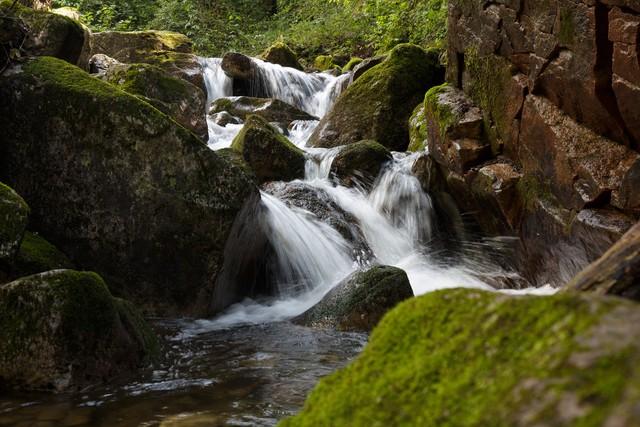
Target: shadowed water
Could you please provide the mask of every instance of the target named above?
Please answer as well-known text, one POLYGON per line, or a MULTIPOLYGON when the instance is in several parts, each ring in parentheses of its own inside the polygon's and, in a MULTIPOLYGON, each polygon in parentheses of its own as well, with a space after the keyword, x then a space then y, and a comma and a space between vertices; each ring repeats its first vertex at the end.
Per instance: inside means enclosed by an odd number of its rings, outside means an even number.
POLYGON ((155 328, 168 338, 164 350, 165 355, 161 361, 130 382, 107 388, 100 388, 80 393, 55 396, 34 393, 5 395, 0 399, 0 426, 70 427, 75 426, 117 427, 122 426, 273 426, 281 419, 296 412, 301 407, 308 392, 320 378, 343 366, 361 350, 366 341, 365 334, 344 333, 309 329, 284 322, 216 330, 201 334, 197 323, 178 321, 155 322, 155 328))

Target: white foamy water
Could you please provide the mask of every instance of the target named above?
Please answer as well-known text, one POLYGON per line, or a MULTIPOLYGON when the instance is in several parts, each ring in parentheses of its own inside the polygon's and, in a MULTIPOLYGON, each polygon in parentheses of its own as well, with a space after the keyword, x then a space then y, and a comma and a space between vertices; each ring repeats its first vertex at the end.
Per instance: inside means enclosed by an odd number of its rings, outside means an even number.
MULTIPOLYGON (((321 118, 327 113, 339 95, 349 82, 350 74, 344 74, 338 77, 323 73, 307 73, 291 68, 269 63, 253 57, 254 77, 249 83, 249 96, 258 96, 278 99, 296 107, 316 117, 321 118)), ((207 104, 205 113, 207 118, 209 137, 208 146, 215 150, 229 147, 236 136, 242 128, 242 124, 229 124, 222 126, 216 123, 208 114, 213 102, 220 98, 233 96, 233 80, 226 75, 221 67, 222 58, 200 58, 200 63, 203 68, 203 74, 207 91, 207 104)), ((297 146, 304 146, 319 121, 295 121, 291 126, 287 135, 297 146)))

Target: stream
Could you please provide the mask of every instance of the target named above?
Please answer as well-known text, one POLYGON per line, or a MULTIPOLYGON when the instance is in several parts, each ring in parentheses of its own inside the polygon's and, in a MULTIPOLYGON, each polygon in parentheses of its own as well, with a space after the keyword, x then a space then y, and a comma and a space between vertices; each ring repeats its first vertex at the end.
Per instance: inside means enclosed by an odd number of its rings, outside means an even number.
MULTIPOLYGON (((320 378, 345 365, 361 351, 367 340, 366 334, 318 330, 295 325, 289 321, 315 304, 342 279, 358 269, 377 264, 395 265, 406 271, 416 295, 444 288, 467 287, 493 290, 486 278, 516 274, 492 262, 493 242, 474 246, 455 259, 443 258, 434 244, 436 227, 434 203, 410 170, 420 154, 396 153, 368 191, 362 187, 348 188, 334 183, 329 174, 331 163, 340 149, 305 148, 306 143, 318 121, 298 121, 286 131, 288 138, 307 153, 306 177, 294 183, 326 197, 343 212, 356 220, 352 225, 363 239, 360 245, 348 241, 336 230, 313 214, 282 199, 276 192, 263 189, 261 227, 276 255, 273 275, 277 286, 273 296, 267 299, 245 300, 232 306, 214 319, 155 319, 152 325, 164 339, 163 358, 142 372, 134 379, 69 395, 14 394, 0 398, 0 426, 173 426, 272 425, 301 408, 307 394, 320 378)), ((257 73, 251 89, 289 103, 316 117, 324 117, 348 82, 349 73, 338 77, 320 73, 310 74, 256 60, 257 73)), ((218 98, 232 96, 232 82, 221 70, 219 58, 202 58, 209 105, 218 98)), ((219 125, 209 119, 210 149, 228 148, 243 124, 219 125)), ((551 293, 551 288, 504 291, 512 293, 522 292, 551 293)))

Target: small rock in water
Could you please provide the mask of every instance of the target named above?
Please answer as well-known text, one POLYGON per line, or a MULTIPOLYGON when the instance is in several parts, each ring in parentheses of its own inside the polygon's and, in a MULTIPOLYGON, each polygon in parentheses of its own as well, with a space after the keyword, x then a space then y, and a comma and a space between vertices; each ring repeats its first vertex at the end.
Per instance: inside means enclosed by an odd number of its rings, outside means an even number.
POLYGON ((323 328, 334 328, 345 331, 371 331, 388 311, 404 300, 413 297, 413 292, 406 273, 399 268, 388 266, 376 266, 364 271, 356 272, 344 280, 333 289, 316 305, 295 319, 294 322, 304 325, 323 328))

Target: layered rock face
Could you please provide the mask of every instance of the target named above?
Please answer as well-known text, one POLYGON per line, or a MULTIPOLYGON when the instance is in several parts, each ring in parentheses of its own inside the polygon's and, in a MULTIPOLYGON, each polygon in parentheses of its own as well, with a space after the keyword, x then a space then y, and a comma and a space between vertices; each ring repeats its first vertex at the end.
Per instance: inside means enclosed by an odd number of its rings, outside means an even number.
POLYGON ((531 282, 560 285, 601 255, 633 225, 640 215, 640 120, 636 117, 640 103, 640 82, 638 41, 640 37, 640 7, 636 2, 569 0, 502 2, 452 0, 449 7, 447 87, 434 88, 427 94, 423 108, 416 110, 412 124, 413 146, 419 148, 425 139, 449 190, 463 210, 472 214, 485 233, 518 235, 521 241, 520 269, 531 282))
POLYGON ((223 249, 235 217, 246 201, 258 193, 251 179, 242 170, 213 152, 192 134, 149 104, 89 75, 77 68, 55 58, 41 57, 28 61, 9 76, 0 79, 0 125, 4 131, 0 139, 0 179, 13 187, 29 204, 31 211, 30 223, 34 230, 45 231, 47 238, 82 268, 95 270, 105 278, 116 295, 125 296, 154 313, 206 314, 217 274, 223 262, 223 249))

